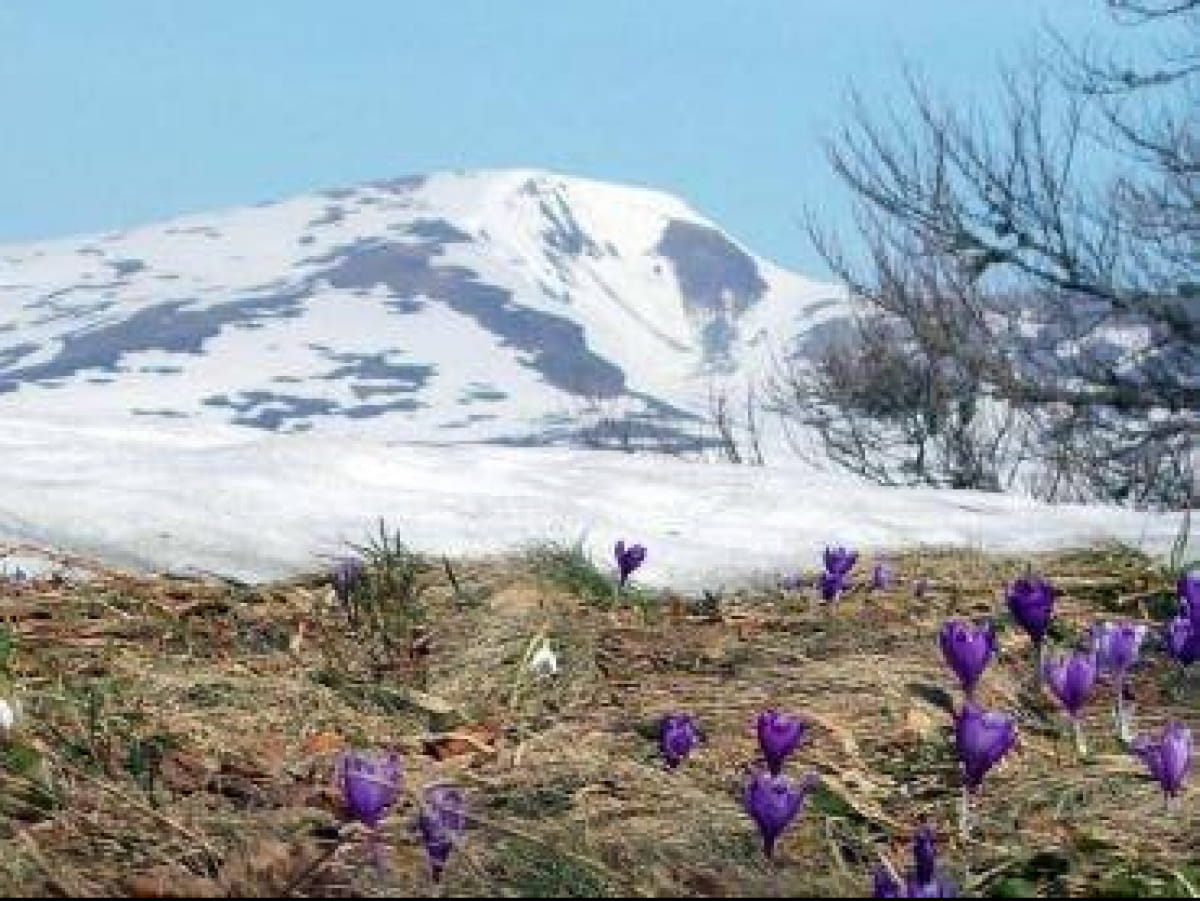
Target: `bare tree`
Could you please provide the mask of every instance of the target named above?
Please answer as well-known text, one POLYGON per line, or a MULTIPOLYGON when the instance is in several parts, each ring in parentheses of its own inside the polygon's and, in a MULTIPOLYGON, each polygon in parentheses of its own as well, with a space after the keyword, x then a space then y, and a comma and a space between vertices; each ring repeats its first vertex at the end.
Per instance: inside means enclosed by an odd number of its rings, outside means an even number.
POLYGON ((810 217, 810 232, 819 251, 865 309, 849 342, 781 381, 794 413, 818 427, 831 454, 877 480, 997 486, 1016 448, 1033 456, 1042 495, 1102 498, 1160 505, 1188 504, 1195 486, 1194 450, 1200 419, 1200 1, 1108 0, 1112 12, 1134 37, 1147 33, 1148 48, 1130 59, 1056 38, 1049 53, 1022 74, 1005 73, 1000 104, 981 112, 938 103, 916 78, 908 78, 911 119, 878 118, 856 97, 849 122, 828 147, 830 162, 856 199, 857 229, 867 251, 853 258, 810 217))
POLYGON ((726 462, 760 466, 766 464, 762 444, 762 432, 760 420, 761 406, 753 381, 747 381, 745 399, 740 418, 731 400, 728 386, 717 387, 714 383, 709 385, 709 422, 715 435, 715 442, 721 456, 726 462))
POLYGON ((929 266, 892 270, 881 260, 881 270, 892 280, 887 293, 901 313, 885 317, 865 309, 846 338, 832 341, 812 359, 794 358, 779 368, 771 387, 772 408, 796 416, 820 433, 826 453, 839 464, 882 484, 923 484, 941 487, 997 489, 1011 484, 1022 420, 1015 408, 996 403, 986 392, 987 380, 996 361, 989 355, 971 351, 981 336, 981 325, 968 315, 970 281, 931 267, 942 260, 931 256, 929 266), (958 296, 959 304, 945 303, 946 295, 958 296))

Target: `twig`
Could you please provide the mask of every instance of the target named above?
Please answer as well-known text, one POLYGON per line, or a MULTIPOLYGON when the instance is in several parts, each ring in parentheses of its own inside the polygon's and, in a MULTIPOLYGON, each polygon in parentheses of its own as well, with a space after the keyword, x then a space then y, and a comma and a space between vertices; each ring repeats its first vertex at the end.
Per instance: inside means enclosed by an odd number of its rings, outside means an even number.
POLYGON ((288 897, 320 868, 332 858, 344 845, 340 832, 337 840, 331 842, 328 848, 305 867, 280 891, 280 897, 288 897))

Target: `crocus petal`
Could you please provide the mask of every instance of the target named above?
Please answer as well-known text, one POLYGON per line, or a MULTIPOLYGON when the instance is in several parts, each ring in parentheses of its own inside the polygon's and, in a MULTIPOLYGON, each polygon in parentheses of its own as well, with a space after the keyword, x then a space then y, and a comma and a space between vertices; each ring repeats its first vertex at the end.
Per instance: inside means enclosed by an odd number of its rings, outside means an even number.
POLYGON ((531 658, 528 665, 531 671, 540 675, 555 675, 558 671, 558 663, 557 658, 551 648, 548 640, 544 640, 531 658))
POLYGON ((1200 570, 1184 572, 1178 581, 1177 590, 1181 608, 1181 614, 1191 619, 1195 622, 1200 623, 1200 570))
POLYGON ((893 899, 901 897, 902 886, 883 865, 879 865, 873 873, 873 892, 872 897, 878 899, 893 899))
POLYGON ((858 552, 840 547, 827 547, 824 552, 824 564, 827 574, 846 577, 857 562, 858 552))
POLYGON ((846 590, 847 586, 844 575, 837 573, 823 572, 819 578, 819 582, 822 598, 826 601, 834 601, 846 590))
POLYGON ((0 698, 0 734, 8 734, 14 727, 20 718, 20 705, 17 701, 10 702, 8 699, 0 698))
POLYGON ((895 574, 893 569, 889 565, 882 561, 878 561, 874 566, 872 572, 872 581, 871 585, 873 590, 886 590, 891 587, 895 580, 895 574))
POLYGON ((936 874, 936 850, 933 830, 927 826, 922 826, 914 835, 912 851, 915 865, 914 876, 918 884, 924 884, 934 881, 936 874))
POLYGON ((953 898, 958 897, 956 884, 951 880, 940 875, 927 882, 919 882, 914 878, 906 880, 906 898, 953 898))

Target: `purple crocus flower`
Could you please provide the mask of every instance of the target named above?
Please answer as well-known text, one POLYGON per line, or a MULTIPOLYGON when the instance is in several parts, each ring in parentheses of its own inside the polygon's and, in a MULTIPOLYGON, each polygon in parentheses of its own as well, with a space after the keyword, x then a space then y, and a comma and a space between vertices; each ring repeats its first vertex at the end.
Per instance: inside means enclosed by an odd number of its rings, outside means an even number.
POLYGON ((944 658, 958 678, 965 694, 971 697, 980 677, 998 648, 993 625, 989 620, 978 628, 960 620, 949 620, 942 625, 939 634, 939 641, 944 658))
POLYGON ((1102 670, 1113 673, 1123 680, 1127 672, 1137 661, 1141 645, 1149 629, 1146 625, 1127 622, 1120 623, 1098 623, 1091 630, 1092 646, 1098 664, 1102 670))
POLYGON ((1056 592, 1052 585, 1040 576, 1030 575, 1018 579, 1009 586, 1007 593, 1008 606, 1014 618, 1029 635, 1035 644, 1040 646, 1044 640, 1052 617, 1054 601, 1056 592))
POLYGON ((1014 717, 986 710, 968 701, 955 716, 955 732, 956 748, 962 768, 965 788, 971 793, 978 791, 987 772, 1007 754, 1016 743, 1017 733, 1014 717))
POLYGON ((819 577, 818 582, 823 600, 830 602, 836 600, 848 587, 848 582, 843 574, 827 572, 822 572, 819 577))
POLYGON ((824 566, 827 573, 843 577, 849 574, 857 562, 858 552, 839 546, 837 547, 827 547, 824 552, 824 566))
POLYGON ((956 887, 953 881, 938 875, 934 832, 929 826, 921 826, 914 835, 912 847, 915 868, 907 875, 903 886, 886 867, 882 865, 875 870, 873 876, 873 898, 943 898, 956 897, 956 887))
POLYGON ((820 782, 816 774, 809 774, 799 785, 783 775, 777 776, 759 772, 754 775, 746 786, 743 799, 746 810, 758 827, 763 842, 764 852, 768 858, 773 857, 775 845, 778 839, 802 809, 807 795, 820 782))
POLYGON ((906 879, 907 898, 941 898, 956 897, 956 888, 953 882, 937 873, 935 833, 931 827, 923 825, 916 832, 913 839, 912 851, 914 860, 913 874, 906 879))
POLYGON ((873 890, 872 897, 878 899, 897 899, 901 897, 902 887, 885 866, 881 865, 873 871, 873 890))
POLYGON ((335 766, 335 779, 341 790, 344 803, 351 816, 374 830, 387 810, 395 801, 400 788, 401 764, 398 755, 393 752, 376 752, 350 751, 339 754, 335 766))
POLYGON ((1187 617, 1200 624, 1200 569, 1182 573, 1178 581, 1177 590, 1181 608, 1181 615, 1187 617))
POLYGON ((1191 731, 1181 723, 1172 721, 1167 724, 1157 739, 1139 736, 1132 746, 1133 753, 1141 759, 1162 788, 1164 795, 1168 800, 1179 795, 1187 778, 1192 762, 1192 740, 1191 731))
POLYGON ((432 877, 435 882, 439 881, 452 850, 461 841, 466 825, 466 804, 463 792, 456 787, 445 785, 434 785, 426 789, 423 807, 418 820, 418 827, 428 858, 432 877))
POLYGON ((614 551, 619 573, 619 584, 622 588, 627 582, 631 574, 642 565, 646 556, 646 550, 644 546, 637 544, 627 547, 622 539, 615 543, 614 551))
POLYGON ((760 714, 757 721, 757 735, 760 747, 772 775, 780 775, 785 759, 804 741, 808 724, 798 717, 789 716, 773 710, 767 710, 760 714))
POLYGON ((688 756, 701 736, 692 717, 684 713, 674 713, 664 716, 660 723, 659 742, 660 753, 670 769, 674 769, 688 756))
POLYGON ((1168 623, 1165 630, 1164 642, 1169 655, 1186 668, 1200 659, 1200 624, 1185 616, 1178 616, 1168 623))
POLYGON ((913 839, 912 851, 915 865, 914 878, 918 884, 923 885, 933 881, 936 876, 936 850, 934 834, 931 828, 927 826, 921 826, 916 832, 913 839))
POLYGON ((1127 702, 1131 699, 1127 684, 1128 672, 1137 661, 1141 645, 1148 631, 1146 624, 1123 623, 1097 623, 1091 630, 1093 651, 1100 669, 1114 674, 1116 690, 1115 714, 1118 736, 1126 743, 1132 740, 1132 707, 1127 702))
POLYGON ((895 582, 895 570, 888 564, 884 561, 880 560, 874 564, 872 571, 872 579, 871 586, 872 590, 886 590, 892 587, 895 582))
POLYGON ((1076 720, 1094 690, 1098 671, 1095 653, 1078 651, 1070 655, 1046 660, 1043 664, 1042 673, 1046 683, 1072 719, 1076 720))
POLYGON ((354 558, 346 558, 339 561, 332 571, 331 580, 335 594, 339 602, 344 606, 348 605, 354 588, 362 577, 363 570, 361 561, 354 558))

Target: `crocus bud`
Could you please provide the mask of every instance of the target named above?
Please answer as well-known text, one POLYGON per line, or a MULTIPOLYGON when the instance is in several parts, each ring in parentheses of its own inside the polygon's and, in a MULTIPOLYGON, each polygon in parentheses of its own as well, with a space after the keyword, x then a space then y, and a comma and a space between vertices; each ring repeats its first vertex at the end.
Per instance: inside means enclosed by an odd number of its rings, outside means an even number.
POLYGON ((801 811, 808 793, 814 788, 819 781, 815 774, 809 774, 799 785, 785 776, 775 776, 765 773, 756 773, 745 788, 743 802, 748 813, 758 827, 766 856, 772 858, 777 840, 801 811))
POLYGON ((998 649, 993 624, 989 621, 978 627, 973 626, 960 620, 949 620, 942 625, 939 634, 939 643, 944 658, 959 680, 961 687, 968 696, 972 695, 981 675, 998 649))
POLYGON ((1164 643, 1169 655, 1186 668, 1200 659, 1200 622, 1195 621, 1186 616, 1178 616, 1171 620, 1165 628, 1164 643))
POLYGON ((661 755, 669 768, 674 769, 690 754, 700 737, 699 732, 692 717, 684 713, 674 713, 664 717, 660 723, 659 747, 661 755))
POLYGON ((1160 785, 1166 798, 1176 798, 1181 792, 1190 771, 1192 762, 1192 732, 1179 722, 1169 722, 1157 739, 1140 736, 1132 745, 1133 753, 1140 758, 1160 785))
POLYGON ((1095 655, 1089 652, 1076 652, 1064 657, 1047 659, 1043 665, 1043 676, 1048 686, 1072 719, 1076 720, 1092 693, 1096 683, 1097 671, 1095 655))
POLYGON ((1137 662, 1141 645, 1149 629, 1145 624, 1123 623, 1099 623, 1092 628, 1092 646, 1098 665, 1103 670, 1122 676, 1137 662))
POLYGON ((799 718, 785 715, 774 710, 768 710, 759 715, 757 722, 757 735, 760 747, 771 773, 776 776, 781 772, 784 761, 804 741, 808 723, 799 718))
POLYGON ((550 646, 549 641, 544 639, 538 649, 530 659, 528 664, 531 671, 539 675, 550 676, 558 673, 558 663, 557 658, 550 646))
POLYGON ((871 586, 872 590, 887 590, 895 583, 895 572, 893 568, 884 561, 880 560, 875 563, 872 572, 872 579, 871 586))
POLYGON ((1052 617, 1055 595, 1055 589, 1045 580, 1039 576, 1029 576, 1018 579, 1009 586, 1007 593, 1008 606, 1015 619, 1035 643, 1040 645, 1044 640, 1052 617))
POLYGON ((344 606, 348 604, 354 589, 362 577, 363 572, 361 562, 353 558, 344 558, 334 567, 331 576, 331 582, 338 601, 344 606))
POLYGON ((335 768, 336 780, 342 792, 343 801, 349 814, 371 829, 376 828, 385 813, 395 801, 400 788, 401 768, 399 757, 394 753, 351 751, 339 754, 335 768))
POLYGON ((1177 584, 1177 591, 1180 603, 1180 613, 1200 625, 1200 569, 1182 573, 1177 584))
POLYGON ((642 565, 646 556, 646 548, 638 543, 626 548, 624 540, 619 540, 614 547, 614 552, 619 572, 619 584, 623 587, 627 582, 632 573, 642 565))
POLYGON ((955 716, 955 732, 956 748, 962 768, 965 787, 972 792, 977 791, 988 771, 1006 755, 1016 743, 1016 723, 1012 717, 1001 713, 987 711, 968 701, 955 716))
POLYGON ((426 789, 423 806, 418 821, 418 827, 427 856, 433 881, 439 881, 452 850, 461 842, 466 827, 466 804, 462 791, 456 787, 444 785, 435 785, 426 789))

